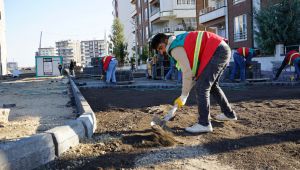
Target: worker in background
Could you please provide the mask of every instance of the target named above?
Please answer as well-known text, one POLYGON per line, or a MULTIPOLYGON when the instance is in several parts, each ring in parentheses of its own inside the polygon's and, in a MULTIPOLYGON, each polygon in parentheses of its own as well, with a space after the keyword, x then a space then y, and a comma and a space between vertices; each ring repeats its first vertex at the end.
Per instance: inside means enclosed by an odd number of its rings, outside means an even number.
POLYGON ((295 71, 297 75, 297 80, 300 80, 300 53, 296 52, 298 51, 293 50, 289 52, 288 52, 285 57, 280 67, 277 72, 276 76, 275 76, 274 80, 277 80, 282 71, 286 66, 286 65, 293 66, 295 67, 295 71))
POLYGON ((106 73, 106 83, 108 84, 113 83, 111 84, 116 85, 116 68, 118 64, 118 62, 116 58, 112 56, 106 56, 102 58, 103 68, 103 69, 106 73))
POLYGON ((62 74, 62 64, 58 63, 58 69, 61 76, 62 74))
POLYGON ((73 60, 71 60, 69 68, 70 74, 70 75, 75 76, 74 69, 75 65, 73 60))
POLYGON ((230 76, 230 80, 233 81, 235 76, 238 71, 239 68, 240 72, 240 78, 241 82, 245 82, 246 78, 246 72, 245 74, 246 68, 247 66, 247 68, 251 67, 251 59, 257 55, 259 54, 259 50, 257 50, 255 51, 254 49, 245 47, 242 47, 237 49, 233 56, 234 62, 234 66, 230 76))
MULTIPOLYGON (((209 117, 210 113, 210 95, 212 95, 220 106, 223 113, 215 117, 221 121, 233 120, 231 121, 237 120, 236 114, 232 109, 224 93, 219 85, 219 80, 223 72, 230 60, 231 54, 230 48, 223 40, 223 38, 213 33, 204 31, 195 31, 193 32, 185 33, 168 37, 167 35, 160 33, 154 36, 151 43, 151 48, 158 50, 160 54, 167 53, 174 58, 181 70, 183 78, 181 96, 176 99, 174 103, 178 107, 182 107, 186 102, 190 92, 193 86, 196 85, 196 94, 198 106, 199 120, 193 126, 185 128, 186 131, 191 133, 212 132, 213 130, 209 117)), ((169 112, 164 118, 164 120, 169 121, 175 117, 175 113, 169 112)))

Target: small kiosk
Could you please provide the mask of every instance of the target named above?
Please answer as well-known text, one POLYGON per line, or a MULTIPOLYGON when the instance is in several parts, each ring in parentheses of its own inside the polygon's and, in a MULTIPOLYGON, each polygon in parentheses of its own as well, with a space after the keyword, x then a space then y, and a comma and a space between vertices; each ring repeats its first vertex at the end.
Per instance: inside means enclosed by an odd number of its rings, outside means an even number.
POLYGON ((62 60, 63 62, 63 60, 62 56, 37 56, 35 57, 36 69, 36 77, 43 77, 60 76, 59 67, 58 69, 59 64, 63 65, 62 60))

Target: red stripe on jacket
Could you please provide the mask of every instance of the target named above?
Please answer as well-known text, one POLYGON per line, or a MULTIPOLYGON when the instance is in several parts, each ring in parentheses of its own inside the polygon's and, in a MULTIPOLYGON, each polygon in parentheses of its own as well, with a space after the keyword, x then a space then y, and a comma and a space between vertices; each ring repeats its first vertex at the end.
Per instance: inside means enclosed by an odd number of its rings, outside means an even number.
POLYGON ((245 47, 241 47, 242 48, 238 48, 237 51, 239 54, 240 55, 245 57, 245 58, 249 56, 249 54, 250 48, 245 47), (245 49, 245 56, 243 53, 243 48, 245 49))
MULTIPOLYGON (((213 33, 204 31, 203 34, 202 40, 201 47, 199 54, 198 54, 200 65, 197 72, 196 79, 198 79, 201 74, 202 73, 214 54, 217 48, 220 44, 223 39, 223 38, 213 33)), ((191 68, 193 68, 194 56, 195 49, 198 33, 199 32, 193 31, 195 32, 190 32, 187 36, 184 43, 184 47, 186 51, 190 64, 191 68)))
POLYGON ((104 71, 107 71, 108 67, 110 62, 113 57, 111 56, 107 56, 102 58, 103 67, 104 71))
POLYGON ((288 53, 286 55, 284 61, 285 59, 286 64, 289 64, 290 58, 291 57, 292 57, 291 60, 291 65, 293 63, 295 59, 300 57, 300 55, 297 51, 293 50, 288 53), (296 55, 293 55, 294 54, 296 55))

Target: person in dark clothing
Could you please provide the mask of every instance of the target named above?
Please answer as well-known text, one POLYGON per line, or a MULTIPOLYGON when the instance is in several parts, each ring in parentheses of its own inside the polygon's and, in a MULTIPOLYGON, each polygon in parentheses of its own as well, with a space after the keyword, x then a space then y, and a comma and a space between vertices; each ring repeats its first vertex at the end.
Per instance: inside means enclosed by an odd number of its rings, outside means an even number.
POLYGON ((70 75, 74 76, 75 75, 74 70, 75 64, 74 66, 74 62, 75 61, 71 60, 69 68, 70 74, 70 75))
POLYGON ((282 71, 287 65, 292 66, 296 67, 295 68, 295 71, 297 75, 297 80, 299 80, 300 78, 300 53, 296 52, 298 51, 293 50, 289 52, 288 52, 285 57, 280 67, 277 72, 275 77, 274 80, 277 80, 282 71))
POLYGON ((60 75, 62 75, 62 65, 60 64, 59 63, 58 67, 60 75))

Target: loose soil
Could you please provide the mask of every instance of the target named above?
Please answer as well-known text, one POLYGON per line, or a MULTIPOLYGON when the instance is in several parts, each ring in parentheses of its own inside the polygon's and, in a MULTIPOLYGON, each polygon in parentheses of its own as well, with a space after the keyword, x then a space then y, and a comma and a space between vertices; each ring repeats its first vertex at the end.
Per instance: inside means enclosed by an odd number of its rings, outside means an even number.
POLYGON ((214 120, 214 116, 220 113, 220 109, 212 99, 211 109, 212 124, 215 131, 211 133, 192 135, 185 132, 184 128, 197 122, 198 116, 194 90, 189 98, 187 105, 177 111, 177 115, 173 121, 167 123, 169 130, 151 129, 150 123, 153 116, 160 116, 165 114, 173 100, 180 95, 180 89, 170 89, 166 90, 158 89, 91 89, 81 90, 95 112, 97 117, 98 128, 92 139, 82 141, 80 145, 71 149, 58 159, 40 168, 41 169, 130 169, 300 169, 300 87, 262 87, 246 86, 237 88, 225 89, 225 93, 238 115, 238 121, 221 123, 214 120))

